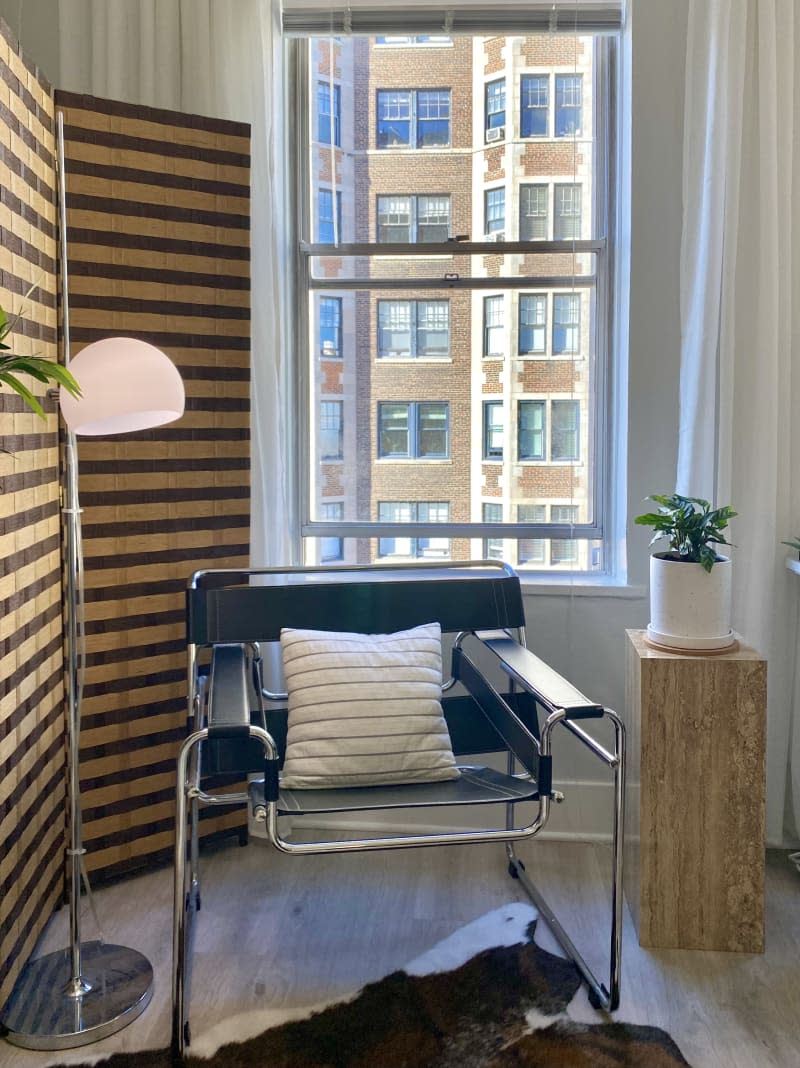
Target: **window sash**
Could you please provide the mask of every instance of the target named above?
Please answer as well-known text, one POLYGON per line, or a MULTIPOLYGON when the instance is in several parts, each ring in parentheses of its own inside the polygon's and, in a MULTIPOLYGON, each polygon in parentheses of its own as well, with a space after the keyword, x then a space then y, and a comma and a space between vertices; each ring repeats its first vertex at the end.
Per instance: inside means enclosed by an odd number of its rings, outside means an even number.
POLYGON ((554 294, 553 301, 553 329, 552 350, 554 355, 574 355, 580 352, 581 298, 579 293, 571 294, 554 294))
POLYGON ((548 186, 543 184, 534 184, 526 183, 520 185, 520 213, 519 236, 520 240, 546 240, 548 228, 548 186))
POLYGON ((547 136, 549 122, 550 76, 546 75, 523 75, 521 79, 520 100, 520 132, 522 137, 547 136))
POLYGON ((343 453, 343 403, 339 401, 320 401, 320 456, 323 461, 342 459, 343 453))
POLYGON ((521 293, 519 297, 518 312, 518 351, 520 355, 528 355, 532 354, 545 355, 546 349, 547 297, 543 294, 529 294, 521 293))
POLYGON ((342 299, 338 297, 328 297, 320 296, 318 308, 319 336, 319 345, 320 355, 326 358, 342 358, 342 299))
POLYGON ((580 404, 579 400, 551 400, 551 460, 578 460, 580 456, 580 404))
POLYGON ((333 86, 333 108, 331 108, 331 87, 329 83, 324 81, 319 81, 317 85, 318 117, 318 138, 321 143, 331 144, 331 118, 333 118, 333 144, 339 148, 341 144, 340 109, 340 88, 337 84, 333 86))
POLYGON ((529 400, 523 399, 518 401, 518 460, 545 460, 546 403, 544 400, 529 400))
POLYGON ((488 83, 485 88, 485 129, 494 129, 505 125, 506 97, 506 86, 505 77, 488 83))
POLYGON ((483 459, 502 459, 504 454, 504 406, 502 401, 483 401, 483 459))
POLYGON ((485 233, 496 233, 505 229, 505 186, 486 190, 484 194, 485 214, 485 233))

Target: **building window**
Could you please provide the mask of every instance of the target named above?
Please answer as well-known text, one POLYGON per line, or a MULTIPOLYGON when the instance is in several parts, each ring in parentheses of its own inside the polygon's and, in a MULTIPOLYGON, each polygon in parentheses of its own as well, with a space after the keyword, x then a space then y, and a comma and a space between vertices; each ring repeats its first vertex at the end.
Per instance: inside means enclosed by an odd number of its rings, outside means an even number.
MULTIPOLYGON (((544 564, 546 560, 546 538, 520 538, 518 542, 518 564, 544 564)), ((517 509, 517 522, 522 523, 546 523, 546 504, 518 504, 517 509)))
POLYGON ((554 188, 554 240, 579 240, 581 236, 581 186, 574 184, 556 184, 554 188))
POLYGON ((445 402, 380 402, 378 406, 378 456, 385 458, 409 458, 430 459, 447 458, 449 454, 449 404, 445 402))
POLYGON ((487 190, 484 194, 485 216, 485 234, 499 234, 505 231, 505 186, 487 190))
POLYGON ((549 75, 522 75, 521 80, 521 102, 520 131, 522 137, 546 137, 548 129, 549 94, 549 75))
MULTIPOLYGON (((576 539, 552 539, 550 543, 550 559, 552 565, 570 564, 578 562, 578 544, 576 539)), ((551 505, 551 523, 574 524, 578 522, 578 507, 571 505, 551 505)))
POLYGON ((443 242, 448 240, 450 227, 450 195, 393 195, 377 197, 377 233, 379 242, 416 243, 443 242))
POLYGON ((548 187, 544 185, 521 184, 520 189, 520 205, 519 240, 546 240, 548 235, 548 187))
POLYGON ((502 460, 504 445, 504 407, 502 401, 485 401, 483 405, 483 459, 502 460))
POLYGON ((327 358, 337 358, 342 356, 342 299, 337 297, 319 297, 319 334, 320 356, 327 358))
POLYGON ((520 355, 543 355, 546 350, 546 307, 547 299, 544 294, 523 294, 519 295, 518 319, 518 351, 520 355))
POLYGON ((580 295, 576 293, 570 294, 555 294, 553 298, 553 331, 552 350, 554 355, 573 355, 580 352, 580 295))
POLYGON ((501 78, 487 84, 485 90, 485 131, 498 130, 505 127, 505 98, 506 94, 505 79, 501 78))
POLYGON ((339 401, 322 401, 320 405, 320 455, 322 460, 340 460, 343 456, 343 403, 339 401))
POLYGON ((575 461, 579 459, 579 434, 580 404, 578 400, 569 399, 567 400, 552 400, 551 405, 551 460, 556 461, 570 460, 575 461))
POLYGON ((421 89, 417 90, 379 90, 377 96, 377 147, 394 149, 404 147, 427 148, 448 146, 450 142, 450 121, 451 95, 449 89, 421 89))
POLYGON ((331 87, 328 82, 319 81, 317 85, 318 119, 318 139, 320 143, 330 145, 341 146, 340 116, 341 112, 340 99, 340 89, 338 85, 333 86, 333 106, 331 106, 331 87))
POLYGON ((502 356, 505 351, 505 324, 504 299, 503 295, 484 297, 483 304, 483 318, 484 356, 502 356))
MULTIPOLYGON (((343 559, 343 538, 332 536, 322 536, 320 540, 320 561, 324 563, 338 561, 343 559)), ((321 503, 319 515, 321 521, 341 521, 344 517, 344 506, 342 502, 321 503)))
POLYGON ((519 400, 518 405, 518 460, 545 460, 545 400, 519 400))
MULTIPOLYGON (((450 539, 443 537, 419 536, 415 537, 399 536, 379 537, 378 546, 378 556, 385 557, 448 559, 450 555, 450 539)), ((449 519, 449 502, 388 501, 378 503, 378 521, 386 523, 447 523, 449 519)))
POLYGON ((582 74, 571 74, 567 75, 555 75, 555 137, 581 135, 582 88, 582 74))
POLYGON ((449 352, 449 302, 445 300, 440 301, 414 300, 378 300, 378 357, 446 357, 449 352))
MULTIPOLYGON (((483 541, 483 555, 485 559, 502 560, 504 555, 503 548, 503 537, 496 538, 485 538, 483 541)), ((482 518, 484 523, 503 522, 503 507, 501 503, 483 503, 482 508, 482 518)))
POLYGON ((342 208, 341 191, 336 191, 335 200, 332 191, 328 189, 318 189, 318 242, 326 244, 333 244, 342 239, 342 208), (336 215, 334 221, 334 202, 336 206, 336 215))
POLYGON ((394 36, 378 36, 375 42, 379 45, 404 46, 425 45, 448 46, 452 44, 452 40, 449 36, 439 35, 424 35, 404 36, 396 35, 394 36))

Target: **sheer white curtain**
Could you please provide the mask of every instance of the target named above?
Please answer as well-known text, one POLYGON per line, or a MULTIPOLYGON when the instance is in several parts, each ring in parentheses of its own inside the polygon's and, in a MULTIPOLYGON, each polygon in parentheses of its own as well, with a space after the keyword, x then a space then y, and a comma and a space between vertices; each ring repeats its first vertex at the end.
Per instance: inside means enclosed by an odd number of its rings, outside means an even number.
POLYGON ((252 136, 251 204, 252 338, 252 495, 251 562, 254 566, 289 563, 290 545, 285 429, 288 389, 286 327, 281 312, 287 275, 284 226, 286 201, 281 179, 280 68, 280 26, 277 0, 59 0, 61 88, 118 100, 251 123, 252 136))
POLYGON ((800 15, 793 0, 692 0, 689 11, 684 146, 684 208, 681 274, 682 334, 678 490, 733 505, 740 514, 731 525, 734 550, 734 627, 769 659, 767 835, 772 844, 795 840, 800 829, 800 697, 797 680, 799 580, 785 569, 783 538, 800 533, 800 479, 795 468, 800 455, 800 37, 800 15))

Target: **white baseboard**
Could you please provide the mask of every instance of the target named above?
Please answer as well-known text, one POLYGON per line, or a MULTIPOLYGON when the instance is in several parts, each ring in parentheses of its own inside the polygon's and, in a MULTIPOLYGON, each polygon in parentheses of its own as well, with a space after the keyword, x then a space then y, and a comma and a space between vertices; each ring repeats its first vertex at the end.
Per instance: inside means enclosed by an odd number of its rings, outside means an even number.
MULTIPOLYGON (((551 814, 547 826, 537 837, 544 839, 592 842, 611 842, 612 788, 610 783, 586 781, 562 782, 556 783, 556 788, 565 794, 565 802, 551 806, 551 814)), ((358 832, 366 837, 387 834, 418 833, 439 833, 473 826, 490 827, 500 811, 497 806, 487 806, 485 814, 474 808, 468 813, 451 808, 452 821, 430 823, 430 811, 403 810, 402 819, 394 814, 378 819, 374 814, 349 813, 324 816, 307 816, 293 820, 295 827, 314 831, 337 832, 341 831, 358 832)), ((264 824, 255 824, 251 819, 249 830, 254 838, 265 838, 264 824)), ((519 811, 519 818, 533 818, 534 806, 530 805, 527 812, 519 811)))

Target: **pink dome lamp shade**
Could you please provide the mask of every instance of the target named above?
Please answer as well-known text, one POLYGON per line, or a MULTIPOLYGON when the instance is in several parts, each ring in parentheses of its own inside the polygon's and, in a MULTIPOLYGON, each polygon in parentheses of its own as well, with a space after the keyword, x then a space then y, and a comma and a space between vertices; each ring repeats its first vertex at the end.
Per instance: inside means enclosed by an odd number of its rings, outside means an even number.
POLYGON ((94 436, 126 433, 158 426, 179 419, 184 412, 185 398, 183 383, 176 366, 163 352, 147 342, 127 337, 113 337, 100 340, 85 347, 69 362, 68 367, 81 388, 81 397, 73 397, 64 388, 60 388, 59 404, 67 427, 76 434, 94 436))

